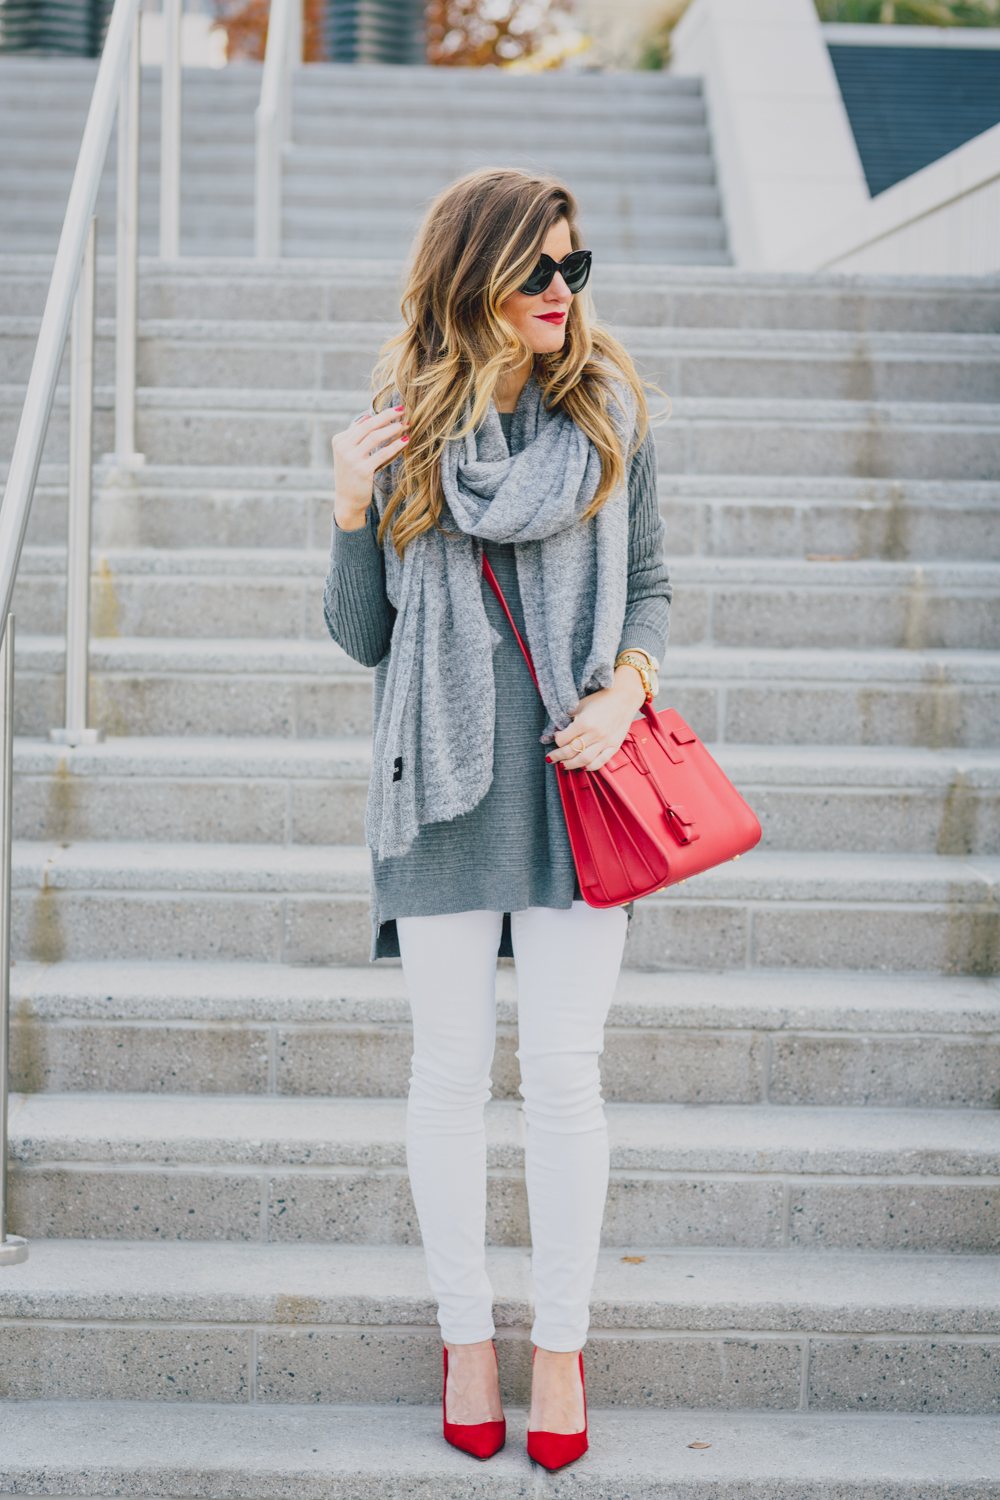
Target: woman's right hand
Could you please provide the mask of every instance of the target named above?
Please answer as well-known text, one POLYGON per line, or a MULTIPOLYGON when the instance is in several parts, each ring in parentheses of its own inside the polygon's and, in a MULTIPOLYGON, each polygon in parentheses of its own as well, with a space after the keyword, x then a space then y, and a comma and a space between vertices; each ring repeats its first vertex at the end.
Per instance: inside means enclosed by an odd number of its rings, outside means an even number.
POLYGON ((374 477, 377 471, 398 456, 409 439, 404 409, 401 405, 361 419, 332 439, 334 466, 335 496, 334 513, 337 527, 342 530, 357 530, 365 524, 367 511, 372 499, 374 477))

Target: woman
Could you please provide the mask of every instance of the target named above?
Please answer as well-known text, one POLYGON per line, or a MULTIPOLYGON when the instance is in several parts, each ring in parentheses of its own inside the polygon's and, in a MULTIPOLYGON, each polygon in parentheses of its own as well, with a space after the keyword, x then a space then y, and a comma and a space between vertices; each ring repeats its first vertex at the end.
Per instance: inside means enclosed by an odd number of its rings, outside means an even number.
POLYGON ((445 1346, 445 1437, 466 1451, 488 1458, 505 1441, 484 1246, 487 1205, 484 1106, 491 1093, 497 951, 513 954, 518 974, 519 1050, 535 1300, 533 1380, 527 1451, 553 1470, 587 1449, 582 1357, 608 1179, 608 1148, 597 1060, 628 926, 625 909, 593 910, 580 900, 557 787, 557 766, 598 769, 615 753, 649 692, 666 639, 670 590, 662 560, 653 445, 640 381, 623 347, 592 322, 574 200, 558 182, 509 169, 485 169, 452 185, 433 204, 418 237, 403 306, 406 328, 384 351, 376 409, 334 439, 335 523, 324 610, 331 634, 354 659, 375 667, 375 740, 366 830, 372 853, 373 957, 400 955, 413 1010, 414 1050, 407 1119, 408 1169, 445 1346), (486 556, 539 673, 536 691, 509 623, 481 573, 486 556))

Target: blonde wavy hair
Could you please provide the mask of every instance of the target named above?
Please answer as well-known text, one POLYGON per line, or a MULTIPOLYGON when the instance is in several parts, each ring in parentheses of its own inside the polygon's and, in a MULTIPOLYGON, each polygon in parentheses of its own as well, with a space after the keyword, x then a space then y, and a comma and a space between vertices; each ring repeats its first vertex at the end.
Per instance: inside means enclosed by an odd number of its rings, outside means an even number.
MULTIPOLYGON (((384 346, 374 377, 376 411, 385 409, 398 391, 410 424, 410 442, 398 461, 395 486, 388 498, 379 526, 380 544, 389 535, 400 557, 409 543, 440 522, 443 499, 440 476, 441 453, 447 440, 465 435, 481 424, 502 374, 532 354, 503 312, 503 303, 525 281, 536 264, 546 235, 561 219, 567 221, 573 249, 581 248, 576 201, 559 181, 510 168, 484 168, 453 183, 433 203, 417 237, 402 304, 405 328, 384 346)), ((623 345, 595 322, 589 291, 572 298, 563 346, 555 353, 532 356, 546 409, 562 409, 590 438, 601 457, 601 483, 583 519, 588 521, 625 481, 627 459, 609 407, 614 382, 625 382, 635 396, 637 414, 636 445, 642 441, 648 427, 648 409, 639 377, 623 345)))

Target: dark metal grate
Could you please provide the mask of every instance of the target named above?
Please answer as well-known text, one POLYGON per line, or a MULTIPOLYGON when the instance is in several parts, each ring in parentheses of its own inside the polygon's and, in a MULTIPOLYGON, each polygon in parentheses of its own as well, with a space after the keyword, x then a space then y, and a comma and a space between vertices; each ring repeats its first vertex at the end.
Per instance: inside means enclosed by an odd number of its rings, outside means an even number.
POLYGON ((831 44, 829 50, 871 194, 878 194, 1000 122, 1000 48, 855 46, 831 44))
POLYGON ((422 34, 423 4, 418 0, 328 0, 326 19, 326 54, 333 62, 419 64, 425 60, 422 34))
POLYGON ((64 55, 93 58, 99 56, 111 10, 111 0, 0 0, 0 52, 39 55, 64 55))

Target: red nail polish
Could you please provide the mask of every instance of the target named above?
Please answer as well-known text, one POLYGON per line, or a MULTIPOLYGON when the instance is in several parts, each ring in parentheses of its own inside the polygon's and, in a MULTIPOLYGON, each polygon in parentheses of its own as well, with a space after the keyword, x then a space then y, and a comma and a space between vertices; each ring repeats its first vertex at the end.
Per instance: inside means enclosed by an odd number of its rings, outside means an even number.
POLYGON ((393 409, 398 412, 402 412, 405 410, 405 406, 399 406, 393 409))
POLYGON ((400 440, 401 442, 406 443, 410 440, 408 435, 404 435, 400 440))

